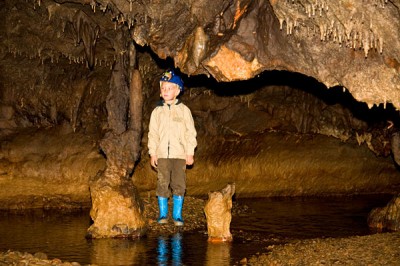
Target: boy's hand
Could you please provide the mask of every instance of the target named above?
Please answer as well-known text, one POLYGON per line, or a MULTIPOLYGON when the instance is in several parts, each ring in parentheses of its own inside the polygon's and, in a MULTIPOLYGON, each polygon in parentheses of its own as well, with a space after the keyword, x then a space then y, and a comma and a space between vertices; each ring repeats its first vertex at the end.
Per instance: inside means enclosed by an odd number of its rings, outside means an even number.
POLYGON ((186 158, 186 165, 193 165, 194 161, 194 156, 192 155, 187 155, 186 158))
POLYGON ((151 166, 155 168, 157 168, 158 163, 158 159, 156 155, 152 155, 154 156, 151 156, 151 166))

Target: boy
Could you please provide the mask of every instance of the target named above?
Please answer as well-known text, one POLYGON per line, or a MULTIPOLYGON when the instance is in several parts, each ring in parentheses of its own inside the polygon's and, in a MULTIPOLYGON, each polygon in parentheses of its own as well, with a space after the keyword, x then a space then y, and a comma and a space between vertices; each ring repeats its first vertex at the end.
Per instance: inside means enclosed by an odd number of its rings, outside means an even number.
POLYGON ((158 197, 159 213, 158 223, 163 224, 167 223, 168 211, 168 199, 170 195, 169 187, 171 187, 173 198, 173 218, 175 226, 183 226, 182 211, 184 196, 186 188, 186 165, 192 165, 194 162, 194 150, 197 145, 196 136, 197 135, 190 109, 176 98, 183 90, 183 80, 171 70, 164 72, 160 80, 160 95, 163 100, 160 103, 152 112, 149 125, 148 142, 149 153, 151 157, 151 165, 158 170, 158 177, 156 193, 158 197))

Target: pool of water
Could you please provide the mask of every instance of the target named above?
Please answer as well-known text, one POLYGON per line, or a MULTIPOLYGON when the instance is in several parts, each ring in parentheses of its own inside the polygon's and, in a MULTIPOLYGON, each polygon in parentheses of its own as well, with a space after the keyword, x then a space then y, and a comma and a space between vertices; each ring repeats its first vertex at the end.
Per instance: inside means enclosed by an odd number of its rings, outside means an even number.
POLYGON ((274 239, 298 239, 324 237, 340 237, 369 234, 366 218, 372 208, 385 205, 390 199, 391 195, 376 195, 372 196, 343 197, 339 198, 281 198, 277 199, 253 198, 243 198, 235 199, 234 206, 247 206, 249 211, 245 212, 234 217, 231 224, 231 230, 235 240, 231 243, 212 244, 207 242, 207 232, 176 232, 172 234, 158 235, 149 235, 138 240, 116 239, 109 239, 89 240, 85 238, 86 231, 90 224, 90 219, 88 210, 76 212, 34 211, 26 211, 22 213, 0 212, 0 251, 15 250, 33 253, 40 251, 46 253, 49 258, 59 258, 65 261, 75 261, 83 264, 112 265, 230 265, 237 264, 241 259, 262 251, 274 239), (247 235, 256 235, 256 238, 248 238, 247 235))

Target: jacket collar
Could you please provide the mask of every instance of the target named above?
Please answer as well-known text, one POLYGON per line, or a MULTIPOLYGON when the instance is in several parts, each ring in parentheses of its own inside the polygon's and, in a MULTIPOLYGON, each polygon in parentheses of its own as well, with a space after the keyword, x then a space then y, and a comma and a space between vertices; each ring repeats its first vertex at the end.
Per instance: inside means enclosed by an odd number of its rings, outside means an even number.
MULTIPOLYGON (((156 105, 161 106, 167 105, 166 104, 164 100, 160 100, 158 104, 156 105)), ((179 99, 176 99, 175 104, 171 104, 173 105, 177 105, 183 102, 179 99)))

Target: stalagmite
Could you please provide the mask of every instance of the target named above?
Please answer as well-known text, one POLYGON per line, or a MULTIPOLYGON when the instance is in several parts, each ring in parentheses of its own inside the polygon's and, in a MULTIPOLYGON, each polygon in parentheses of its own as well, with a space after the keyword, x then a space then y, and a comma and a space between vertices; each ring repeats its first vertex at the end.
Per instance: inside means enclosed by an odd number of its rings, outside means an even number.
MULTIPOLYGON (((110 90, 106 103, 108 114, 108 123, 110 130, 103 138, 100 145, 107 158, 107 169, 92 180, 90 185, 92 200, 91 216, 94 222, 88 230, 88 237, 93 238, 116 237, 138 237, 144 234, 146 229, 146 223, 143 213, 143 205, 136 188, 129 177, 140 154, 140 146, 142 130, 142 108, 143 104, 142 87, 142 80, 138 70, 129 68, 131 72, 130 86, 126 83, 128 79, 124 73, 124 60, 131 60, 131 66, 135 65, 136 59, 136 53, 131 50, 136 48, 131 44, 128 58, 126 53, 122 53, 123 61, 121 58, 115 62, 110 83, 110 90)), ((122 33, 115 38, 116 44, 114 48, 118 50, 125 46, 123 41, 122 33)))
POLYGON ((232 205, 232 197, 235 192, 235 184, 233 183, 228 185, 220 191, 212 192, 208 194, 209 197, 205 205, 204 210, 207 219, 208 241, 213 242, 221 242, 232 241, 232 235, 230 231, 230 225, 232 217, 231 213, 232 205))

